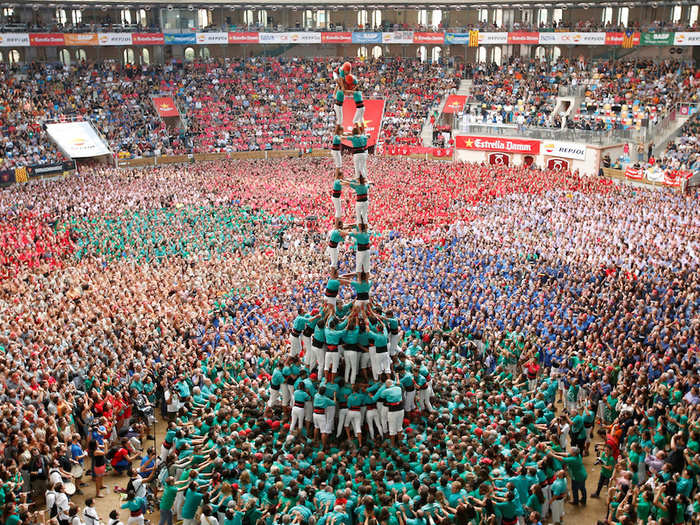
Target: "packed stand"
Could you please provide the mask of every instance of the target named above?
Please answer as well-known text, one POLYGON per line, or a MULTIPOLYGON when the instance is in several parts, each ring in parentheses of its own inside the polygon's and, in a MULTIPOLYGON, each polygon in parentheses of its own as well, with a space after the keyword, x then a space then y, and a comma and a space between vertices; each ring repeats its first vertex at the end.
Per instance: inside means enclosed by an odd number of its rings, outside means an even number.
MULTIPOLYGON (((355 382, 328 382, 289 354, 297 318, 322 307, 329 266, 324 254, 332 207, 328 196, 332 167, 328 160, 299 159, 276 162, 219 163, 123 172, 111 170, 2 190, 0 216, 14 239, 34 228, 68 240, 57 265, 1 261, 5 270, 0 286, 0 345, 3 349, 3 504, 6 523, 41 523, 34 510, 45 505, 59 523, 99 519, 92 495, 113 497, 104 477, 105 470, 129 476, 123 503, 113 502, 109 522, 142 523, 146 512, 152 519, 234 523, 511 523, 568 522, 576 504, 593 505, 611 522, 687 523, 699 516, 697 415, 698 271, 697 196, 616 186, 602 180, 532 169, 378 159, 368 162, 371 175, 372 301, 397 317, 401 338, 391 362, 393 385, 374 379, 370 362, 361 367, 355 382), (373 415, 389 389, 400 385, 404 404, 417 391, 393 448, 373 415), (325 450, 314 436, 316 396, 322 386, 338 417, 359 407, 360 428, 331 419, 325 450), (289 432, 293 407, 278 404, 282 388, 296 400, 313 391, 311 418, 301 420, 301 433, 289 432), (142 446, 158 417, 156 447, 142 446), (594 476, 586 455, 597 452, 601 460, 594 476), (65 490, 89 492, 87 502, 65 490), (608 504, 588 501, 587 495, 604 497, 608 504), (34 225, 17 218, 34 213, 34 225)), ((352 269, 350 241, 341 244, 340 272, 352 269)), ((343 305, 355 296, 342 288, 338 301, 343 305)), ((36 244, 24 243, 24 253, 35 254, 36 244)))
POLYGON ((700 145, 697 138, 700 134, 700 125, 697 116, 693 116, 682 127, 677 138, 669 142, 665 150, 657 160, 657 164, 661 169, 682 170, 687 170, 697 172, 700 168, 700 145))

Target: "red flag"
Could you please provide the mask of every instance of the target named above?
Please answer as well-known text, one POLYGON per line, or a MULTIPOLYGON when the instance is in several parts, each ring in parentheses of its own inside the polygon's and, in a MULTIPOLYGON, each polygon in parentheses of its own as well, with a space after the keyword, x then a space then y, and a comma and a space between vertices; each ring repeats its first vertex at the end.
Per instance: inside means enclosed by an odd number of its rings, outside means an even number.
POLYGON ((467 97, 464 95, 457 95, 453 94, 448 96, 448 98, 443 109, 443 113, 458 113, 462 112, 467 97))
POLYGON ((625 176, 630 179, 639 180, 643 179, 644 175, 644 171, 643 168, 635 168, 632 166, 630 166, 626 168, 625 172, 625 176))
POLYGON ((179 113, 175 104, 172 97, 153 97, 153 103, 159 116, 162 117, 178 117, 179 113))
MULTIPOLYGON (((365 126, 365 132, 368 137, 368 146, 372 146, 376 144, 380 133, 384 110, 385 101, 378 99, 364 100, 365 112, 363 118, 365 126)), ((355 114, 356 106, 352 97, 346 97, 343 106, 343 126, 345 132, 352 132, 352 122, 355 114)), ((350 142, 345 139, 344 144, 350 147, 350 142)))

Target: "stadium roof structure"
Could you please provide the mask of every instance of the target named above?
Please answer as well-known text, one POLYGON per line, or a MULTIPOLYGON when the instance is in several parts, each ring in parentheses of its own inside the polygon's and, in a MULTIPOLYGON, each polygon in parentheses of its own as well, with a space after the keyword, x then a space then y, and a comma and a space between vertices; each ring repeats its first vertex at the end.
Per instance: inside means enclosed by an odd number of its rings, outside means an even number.
POLYGON ((32 0, 28 1, 5 2, 5 6, 27 7, 31 6, 37 9, 47 7, 68 6, 74 8, 91 8, 98 7, 115 8, 144 7, 167 8, 229 8, 234 9, 245 8, 250 9, 263 7, 267 9, 282 8, 294 9, 307 7, 344 9, 358 7, 380 9, 384 8, 407 9, 412 8, 445 9, 512 8, 583 8, 622 7, 655 7, 678 5, 692 5, 697 3, 693 0, 629 0, 609 1, 601 0, 544 2, 540 0, 502 0, 495 2, 486 2, 482 0, 442 0, 435 2, 428 2, 416 0, 382 0, 378 1, 358 0, 227 0, 141 0, 134 2, 115 0, 91 0, 78 3, 66 0, 32 0))

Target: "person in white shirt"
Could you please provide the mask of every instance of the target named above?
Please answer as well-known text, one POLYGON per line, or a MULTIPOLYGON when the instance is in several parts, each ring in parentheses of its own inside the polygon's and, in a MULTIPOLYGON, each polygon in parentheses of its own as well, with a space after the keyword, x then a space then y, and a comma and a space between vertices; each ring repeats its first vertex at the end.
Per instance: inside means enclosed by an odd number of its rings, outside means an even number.
POLYGON ((70 506, 68 497, 65 493, 64 488, 62 483, 57 483, 54 488, 55 492, 55 504, 57 511, 57 518, 60 525, 68 525, 70 521, 69 516, 69 512, 70 506))
POLYGON ((206 505, 202 508, 202 512, 200 518, 200 525, 219 525, 218 519, 214 514, 212 507, 210 505, 206 505))
POLYGON ((101 525, 101 521, 97 512, 94 506, 94 502, 93 498, 87 498, 85 502, 85 507, 83 510, 83 518, 85 525, 101 525))

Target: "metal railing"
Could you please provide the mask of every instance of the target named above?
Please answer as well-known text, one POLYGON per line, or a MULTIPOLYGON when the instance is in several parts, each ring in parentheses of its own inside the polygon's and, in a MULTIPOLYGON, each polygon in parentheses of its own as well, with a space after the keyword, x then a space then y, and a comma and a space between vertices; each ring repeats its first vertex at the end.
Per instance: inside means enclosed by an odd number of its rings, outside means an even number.
POLYGON ((590 144, 603 146, 623 142, 646 142, 647 134, 647 129, 612 130, 600 131, 573 129, 524 127, 520 128, 516 125, 500 125, 464 124, 460 122, 459 131, 471 134, 480 134, 492 136, 517 137, 544 140, 553 140, 575 142, 584 142, 590 144))

